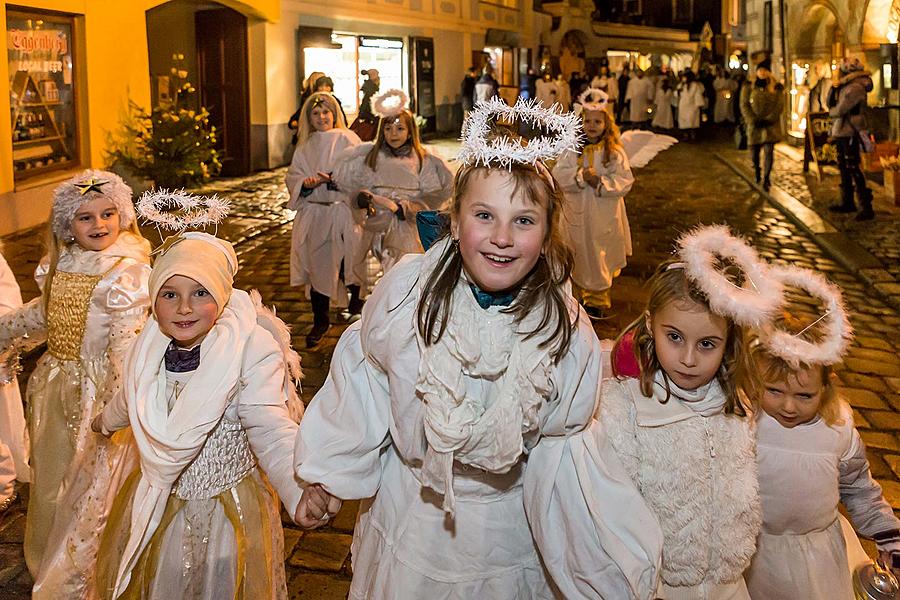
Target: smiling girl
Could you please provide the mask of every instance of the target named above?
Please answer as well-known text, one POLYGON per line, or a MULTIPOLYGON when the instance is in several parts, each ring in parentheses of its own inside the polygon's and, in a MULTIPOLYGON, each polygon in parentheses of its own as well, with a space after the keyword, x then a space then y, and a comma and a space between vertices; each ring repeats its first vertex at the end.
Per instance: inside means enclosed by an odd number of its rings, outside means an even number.
POLYGON ((757 484, 754 436, 739 394, 753 388, 743 330, 729 315, 712 310, 706 292, 687 275, 685 262, 670 259, 659 266, 649 283, 649 298, 645 312, 618 338, 614 356, 624 336, 633 331, 635 357, 640 367, 639 378, 614 378, 604 381, 598 417, 629 474, 656 515, 665 537, 659 597, 670 599, 748 599, 742 575, 752 557, 761 520, 757 484))
POLYGON ((298 142, 286 179, 289 195, 288 208, 297 211, 292 229, 290 283, 294 286, 305 286, 314 314, 313 325, 306 338, 307 348, 319 343, 330 327, 330 306, 348 307, 348 290, 350 294, 350 305, 358 311, 361 305, 360 294, 365 275, 356 259, 361 238, 361 229, 354 221, 347 195, 332 182, 331 176, 337 156, 347 149, 360 144, 359 138, 346 127, 336 99, 330 93, 316 92, 307 99, 302 108, 298 142))
MULTIPOLYGON (((599 453, 591 424, 601 374, 600 343, 566 285, 573 261, 562 232, 563 195, 543 163, 513 162, 508 168, 487 158, 459 169, 449 210, 451 227, 424 255, 407 255, 378 283, 360 321, 348 328, 338 343, 328 378, 311 403, 301 426, 295 455, 299 478, 322 486, 301 500, 302 526, 313 527, 328 521, 341 500, 367 498, 354 531, 352 598, 533 599, 600 597, 647 597, 655 590, 656 536, 636 532, 636 522, 653 520, 625 474, 615 477, 616 462, 603 470, 588 457, 599 453), (597 482, 589 495, 603 505, 600 511, 587 502, 582 482, 597 482)), ((501 101, 474 111, 502 110, 501 101)))
POLYGON ((101 543, 97 587, 101 598, 159 598, 205 600, 240 598, 259 600, 286 598, 282 532, 277 491, 288 513, 294 515, 302 490, 293 476, 291 457, 297 426, 289 411, 302 412, 289 364, 299 365, 299 357, 290 349, 288 328, 262 305, 259 296, 231 288, 239 263, 231 244, 204 233, 188 232, 168 239, 156 261, 148 284, 154 301, 152 318, 126 355, 123 389, 94 422, 94 430, 106 435, 131 425, 140 454, 140 469, 130 476, 117 496, 101 543))
POLYGON ((26 393, 31 451, 32 476, 24 542, 25 559, 35 582, 34 597, 82 597, 93 570, 99 531, 105 522, 109 501, 121 477, 136 465, 132 443, 122 436, 100 441, 88 431, 91 419, 101 411, 121 385, 121 361, 125 350, 143 326, 148 310, 149 245, 137 229, 131 190, 117 174, 90 169, 59 185, 54 192, 47 255, 41 262, 35 275, 43 295, 13 312, 0 317, 0 351, 22 337, 32 337, 32 342, 46 337, 48 347, 29 380, 26 393))
POLYGON ((408 99, 402 90, 392 89, 372 99, 373 110, 380 119, 375 142, 363 144, 341 157, 334 178, 340 188, 350 192, 354 207, 360 209, 355 214, 364 221, 364 236, 359 260, 363 261, 367 252, 371 250, 380 260, 386 272, 404 255, 411 252, 423 252, 415 229, 416 215, 419 211, 439 209, 450 196, 452 189, 452 176, 444 160, 422 146, 414 116, 407 108, 408 99))

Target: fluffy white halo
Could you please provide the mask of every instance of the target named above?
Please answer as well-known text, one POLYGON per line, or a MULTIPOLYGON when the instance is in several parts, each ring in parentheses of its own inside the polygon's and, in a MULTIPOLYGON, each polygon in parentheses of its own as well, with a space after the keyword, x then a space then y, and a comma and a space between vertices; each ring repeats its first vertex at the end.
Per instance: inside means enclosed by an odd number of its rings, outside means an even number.
POLYGON ((809 269, 772 265, 770 269, 770 275, 784 285, 797 288, 822 301, 826 313, 820 319, 825 335, 820 343, 812 343, 777 327, 771 323, 762 328, 760 338, 769 353, 783 359, 795 369, 802 363, 808 365, 829 365, 840 362, 852 337, 852 329, 843 306, 841 291, 821 275, 809 269))
POLYGON ((576 151, 582 139, 580 118, 572 113, 557 113, 558 104, 546 109, 536 100, 519 99, 514 106, 510 106, 496 96, 488 101, 479 101, 464 123, 462 134, 462 147, 457 158, 465 164, 510 166, 513 162, 533 165, 540 161, 556 158, 566 150, 576 151), (501 136, 488 141, 492 118, 537 125, 549 131, 551 135, 543 135, 526 142, 515 140, 507 136, 501 136))
POLYGON ((770 276, 767 265, 760 260, 755 250, 744 241, 732 235, 725 225, 700 227, 678 239, 679 255, 684 263, 686 275, 706 294, 712 311, 726 317, 743 326, 762 327, 782 305, 784 300, 783 286, 780 281, 770 276), (743 272, 745 279, 743 286, 739 287, 727 279, 716 266, 717 257, 728 259, 743 272))
POLYGON ((145 192, 137 202, 136 209, 139 216, 147 223, 151 223, 160 228, 172 231, 183 231, 189 228, 200 228, 213 224, 218 224, 227 216, 230 206, 230 202, 215 195, 211 196, 196 196, 181 190, 160 189, 145 192), (178 212, 167 212, 174 208, 178 212))
POLYGON ((396 117, 409 107, 409 96, 402 90, 393 88, 371 99, 373 113, 382 118, 396 117))
POLYGON ((599 111, 608 108, 608 101, 609 97, 607 93, 600 89, 594 88, 587 88, 578 98, 579 104, 575 107, 578 114, 585 111, 599 111))

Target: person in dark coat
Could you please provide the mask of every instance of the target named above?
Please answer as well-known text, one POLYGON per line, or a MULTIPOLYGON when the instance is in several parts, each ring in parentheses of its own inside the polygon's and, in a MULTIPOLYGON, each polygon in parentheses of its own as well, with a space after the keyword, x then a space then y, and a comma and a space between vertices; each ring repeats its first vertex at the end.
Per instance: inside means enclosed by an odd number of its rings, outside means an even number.
POLYGON ((475 88, 477 80, 477 72, 474 67, 470 67, 467 71, 461 83, 460 91, 462 108, 464 117, 473 109, 474 105, 475 88))
POLYGON ((830 207, 831 211, 846 213, 855 211, 854 188, 859 199, 860 209, 855 220, 863 221, 873 219, 872 192, 867 186, 865 178, 860 167, 860 132, 867 130, 866 123, 865 110, 867 106, 867 94, 874 88, 871 74, 857 58, 843 60, 840 68, 841 76, 834 84, 828 95, 829 114, 833 119, 831 136, 836 146, 838 163, 841 179, 841 202, 830 207))
POLYGON ((622 123, 625 109, 628 103, 625 99, 627 95, 627 89, 630 79, 630 71, 628 66, 624 66, 620 75, 618 78, 618 94, 619 102, 616 107, 616 120, 618 123, 622 123))
POLYGON ((743 84, 741 91, 741 114, 745 125, 749 147, 754 168, 756 183, 762 182, 763 189, 768 191, 770 187, 770 176, 773 164, 775 144, 782 139, 782 125, 784 105, 783 86, 775 80, 771 72, 771 63, 769 59, 765 59, 756 66, 755 75, 743 84), (760 166, 760 153, 763 153, 763 164, 760 166))

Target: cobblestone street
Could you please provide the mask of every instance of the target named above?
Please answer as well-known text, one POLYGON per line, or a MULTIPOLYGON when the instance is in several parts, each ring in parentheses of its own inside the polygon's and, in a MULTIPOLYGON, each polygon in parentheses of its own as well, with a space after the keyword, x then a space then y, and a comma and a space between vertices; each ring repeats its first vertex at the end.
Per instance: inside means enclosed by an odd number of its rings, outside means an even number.
MULTIPOLYGON (((634 256, 613 287, 613 316, 596 327, 600 337, 612 337, 642 311, 645 294, 642 283, 671 251, 674 238, 698 223, 726 223, 752 241, 767 260, 818 269, 843 288, 856 335, 852 351, 838 371, 840 390, 852 405, 875 474, 896 511, 900 506, 900 316, 893 302, 899 293, 900 238, 898 213, 876 204, 880 223, 870 225, 842 221, 832 227, 868 253, 868 279, 859 277, 851 251, 837 259, 823 250, 823 243, 769 202, 734 169, 748 171, 747 156, 714 143, 681 143, 660 155, 648 167, 636 171, 636 184, 626 200, 634 244, 634 256), (880 286, 873 294, 872 279, 877 279, 880 286)), ((242 264, 236 287, 259 289, 264 299, 293 328, 294 342, 302 357, 304 371, 303 398, 307 403, 324 381, 336 341, 346 325, 337 317, 324 342, 311 352, 304 349, 304 336, 312 321, 311 307, 301 290, 288 287, 291 215, 284 207, 287 198, 283 169, 236 180, 223 180, 205 190, 233 199, 232 217, 219 228, 219 234, 234 242, 242 264)), ((302 532, 285 519, 285 557, 291 598, 345 599, 350 583, 349 550, 357 503, 350 502, 329 527, 313 532, 302 532)), ((31 583, 20 552, 24 525, 24 501, 0 517, 0 600, 27 598, 31 583)), ((795 162, 780 156, 774 177, 775 195, 788 195, 815 211, 833 201, 834 175, 825 179, 831 184, 812 187, 795 162)), ((38 294, 30 277, 40 253, 40 236, 35 229, 4 239, 4 253, 16 274, 26 300, 38 294)), ((441 143, 438 150, 448 158, 453 152, 453 143, 441 143)), ((160 237, 152 229, 144 234, 156 245, 160 237)))

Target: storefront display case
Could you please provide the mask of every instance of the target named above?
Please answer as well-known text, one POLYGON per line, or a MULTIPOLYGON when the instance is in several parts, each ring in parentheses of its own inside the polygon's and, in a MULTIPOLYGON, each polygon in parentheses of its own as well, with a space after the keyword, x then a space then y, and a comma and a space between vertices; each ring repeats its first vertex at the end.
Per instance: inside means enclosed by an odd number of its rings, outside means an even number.
POLYGON ((75 97, 73 47, 74 19, 65 15, 9 10, 7 14, 7 38, 12 139, 12 154, 14 177, 17 182, 55 170, 72 168, 80 164, 75 97))

